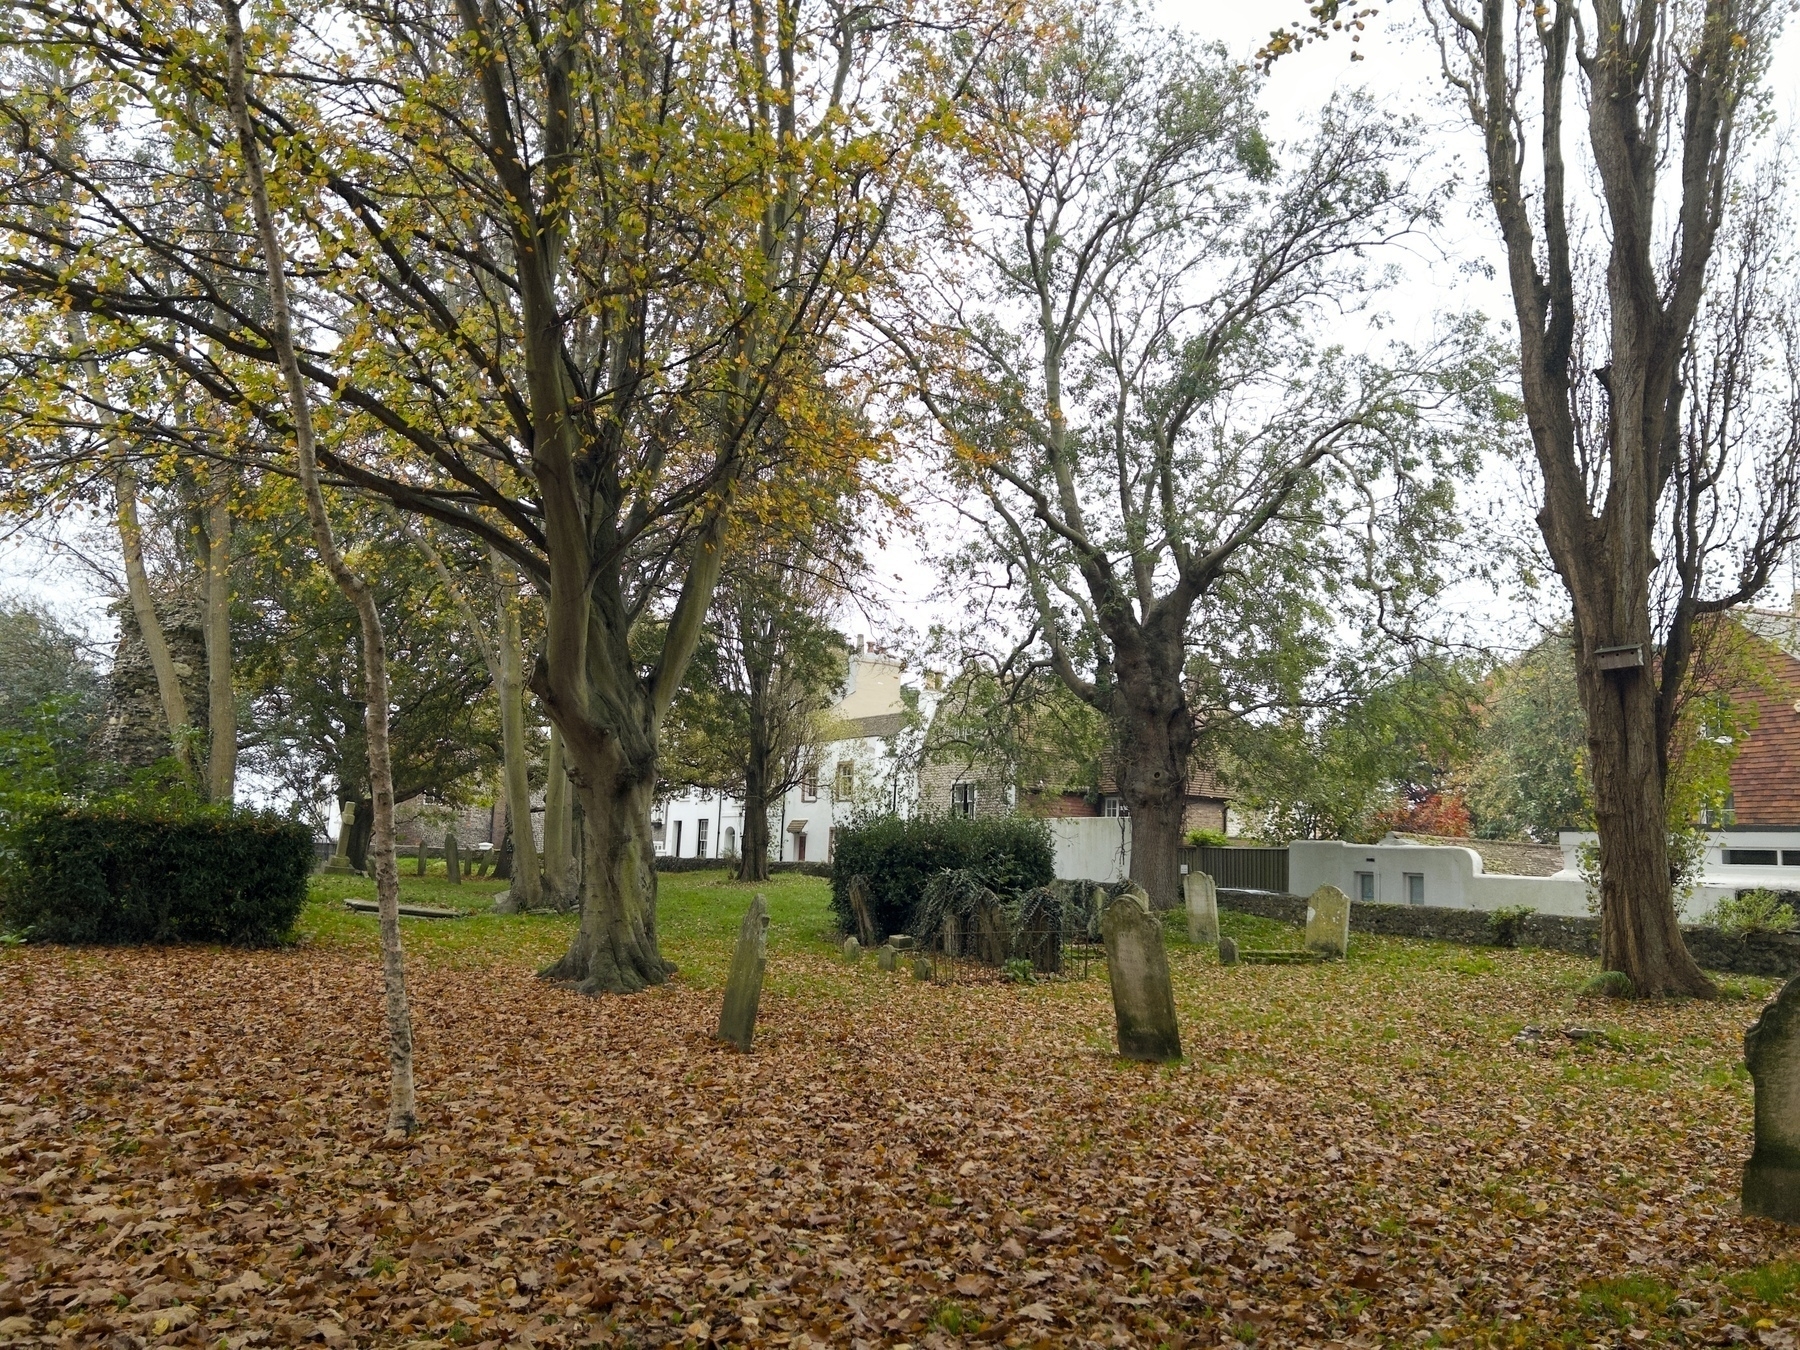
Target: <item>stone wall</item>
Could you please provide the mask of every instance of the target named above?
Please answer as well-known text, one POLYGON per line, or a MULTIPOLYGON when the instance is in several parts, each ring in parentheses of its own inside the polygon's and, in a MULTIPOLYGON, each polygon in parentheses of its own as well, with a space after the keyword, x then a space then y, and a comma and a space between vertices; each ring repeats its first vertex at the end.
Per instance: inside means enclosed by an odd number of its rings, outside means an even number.
MULTIPOLYGON (((1800 973, 1800 933, 1756 933, 1734 938, 1711 928, 1684 927, 1684 939, 1696 962, 1706 970, 1787 979, 1800 973)), ((1357 932, 1448 941, 1471 945, 1495 945, 1495 937, 1484 911, 1356 902, 1351 909, 1351 930, 1357 932)), ((1519 945, 1562 951, 1588 957, 1599 956, 1599 921, 1594 918, 1532 914, 1519 924, 1519 945)), ((1299 925, 1305 921, 1306 898, 1298 895, 1221 888, 1218 892, 1219 907, 1299 925)))
MULTIPOLYGON (((129 601, 119 601, 113 608, 119 619, 120 635, 106 689, 104 714, 94 737, 93 749, 96 759, 125 774, 174 754, 150 658, 129 601)), ((201 605, 196 596, 156 596, 155 603, 187 705, 190 722, 196 732, 195 754, 204 763, 208 722, 207 667, 201 605)))

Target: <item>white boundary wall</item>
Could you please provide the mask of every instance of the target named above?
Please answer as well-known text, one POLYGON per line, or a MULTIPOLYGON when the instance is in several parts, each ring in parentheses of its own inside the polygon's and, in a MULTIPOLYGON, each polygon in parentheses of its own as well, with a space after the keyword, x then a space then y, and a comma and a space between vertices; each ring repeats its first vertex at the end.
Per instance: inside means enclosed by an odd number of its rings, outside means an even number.
POLYGON ((1089 880, 1107 882, 1123 879, 1129 872, 1131 841, 1129 817, 1053 817, 1048 820, 1054 851, 1055 877, 1059 880, 1089 880))
POLYGON ((1525 904, 1546 915, 1583 916, 1589 914, 1585 882, 1568 867, 1551 877, 1531 877, 1486 873, 1481 858, 1473 849, 1457 846, 1401 843, 1357 844, 1338 841, 1295 841, 1289 845, 1289 891, 1306 896, 1323 883, 1338 887, 1354 900, 1361 899, 1356 873, 1374 873, 1376 903, 1409 904, 1406 880, 1408 873, 1423 877, 1423 905, 1489 911, 1525 904))

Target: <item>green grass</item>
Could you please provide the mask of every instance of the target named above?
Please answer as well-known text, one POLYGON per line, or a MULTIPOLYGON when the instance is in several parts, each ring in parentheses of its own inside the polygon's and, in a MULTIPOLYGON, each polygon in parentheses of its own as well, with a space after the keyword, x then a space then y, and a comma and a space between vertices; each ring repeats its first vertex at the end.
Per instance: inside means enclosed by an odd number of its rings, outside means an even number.
POLYGON ((1649 1275, 1634 1274, 1592 1282, 1583 1287, 1579 1299, 1583 1312, 1592 1317, 1605 1317, 1621 1327, 1631 1327, 1647 1313, 1658 1316, 1666 1313, 1676 1296, 1676 1292, 1661 1280, 1649 1275))
POLYGON ((1800 1302, 1800 1260, 1776 1260, 1729 1276, 1725 1282, 1729 1287, 1768 1304, 1800 1302))
MULTIPOLYGON (((784 947, 823 951, 834 945, 828 886, 821 878, 782 873, 761 884, 738 883, 722 870, 662 874, 658 883, 658 935, 664 955, 676 962, 686 980, 702 987, 722 986, 738 927, 752 895, 759 891, 768 898, 771 916, 769 939, 772 953, 784 947)), ((401 918, 402 941, 409 954, 454 963, 518 962, 540 968, 562 954, 570 942, 577 921, 573 914, 494 915, 492 900, 508 883, 488 879, 452 884, 441 874, 418 878, 406 862, 401 877, 401 902, 459 909, 467 916, 458 920, 401 918)), ((343 909, 344 899, 375 900, 375 886, 372 878, 318 875, 312 879, 308 903, 297 927, 300 940, 317 945, 373 949, 378 939, 376 915, 343 909)))

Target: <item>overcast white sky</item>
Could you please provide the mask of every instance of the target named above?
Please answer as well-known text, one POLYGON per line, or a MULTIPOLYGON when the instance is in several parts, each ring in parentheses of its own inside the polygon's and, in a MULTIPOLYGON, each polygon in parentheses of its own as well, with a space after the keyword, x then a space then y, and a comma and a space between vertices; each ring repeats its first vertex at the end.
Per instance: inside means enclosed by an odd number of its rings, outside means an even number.
MULTIPOLYGON (((1484 268, 1497 257, 1492 226, 1479 190, 1478 144, 1460 111, 1444 101, 1435 53, 1420 40, 1417 0, 1384 6, 1357 44, 1341 36, 1283 59, 1266 82, 1264 100, 1275 140, 1295 136, 1336 89, 1366 87, 1396 116, 1416 115, 1428 122, 1445 186, 1447 219, 1432 249, 1419 248, 1400 256, 1404 278, 1383 300, 1401 338, 1423 337, 1438 314, 1478 309, 1501 321, 1511 310, 1504 291, 1484 268), (1352 49, 1365 59, 1351 61, 1352 49)), ((32 595, 86 626, 104 631, 106 596, 89 569, 35 547, 0 544, 0 590, 32 595)), ((898 538, 876 555, 877 601, 885 615, 850 618, 852 631, 877 635, 898 624, 918 630, 935 618, 953 617, 960 605, 933 597, 938 581, 915 543, 898 538)), ((1162 16, 1202 40, 1222 42, 1230 52, 1248 59, 1276 23, 1304 14, 1303 0, 1243 3, 1232 0, 1170 0, 1161 7, 1162 16)), ((1800 126, 1800 22, 1784 38, 1772 80, 1782 120, 1800 126)), ((1455 601, 1470 623, 1496 629, 1517 622, 1517 610, 1482 590, 1464 588, 1455 601)), ((1510 473, 1502 470, 1477 490, 1516 515, 1518 530, 1534 534, 1529 508, 1510 473)), ((1794 580, 1783 577, 1782 600, 1794 580)))

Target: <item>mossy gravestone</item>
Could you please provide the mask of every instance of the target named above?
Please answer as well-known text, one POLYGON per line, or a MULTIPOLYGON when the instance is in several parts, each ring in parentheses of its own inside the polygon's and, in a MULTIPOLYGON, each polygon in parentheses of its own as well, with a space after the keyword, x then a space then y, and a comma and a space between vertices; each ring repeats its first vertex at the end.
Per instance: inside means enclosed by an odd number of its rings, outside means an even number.
POLYGON ((443 853, 446 865, 446 877, 451 882, 461 884, 462 876, 458 844, 454 831, 446 831, 443 853))
POLYGON ((427 846, 422 836, 417 848, 416 861, 416 875, 423 878, 427 873, 427 846))
POLYGON ((1110 902, 1101 921, 1114 1006, 1119 1054, 1125 1058, 1153 1062, 1180 1060, 1182 1054, 1160 919, 1151 910, 1147 895, 1133 884, 1110 902))
POLYGON ((862 952, 862 945, 856 937, 852 936, 845 939, 843 946, 844 959, 851 964, 855 964, 859 962, 862 952))
POLYGON ((758 892, 751 903, 741 924, 718 1025, 717 1038, 735 1045, 741 1051, 748 1052, 751 1048, 755 1022, 766 965, 766 936, 769 919, 766 897, 758 892))
POLYGON ((1754 1150, 1743 1172, 1741 1197, 1743 1213, 1800 1225, 1800 977, 1790 980, 1745 1035, 1745 1061, 1754 1082, 1754 1150))
POLYGON ((1322 885, 1309 897, 1305 930, 1304 945, 1307 950, 1331 957, 1343 958, 1347 956, 1347 949, 1351 902, 1346 894, 1334 886, 1322 885))
POLYGON ((1189 872, 1183 879, 1189 943, 1212 945, 1217 944, 1220 938, 1216 886, 1212 877, 1204 872, 1189 872))

